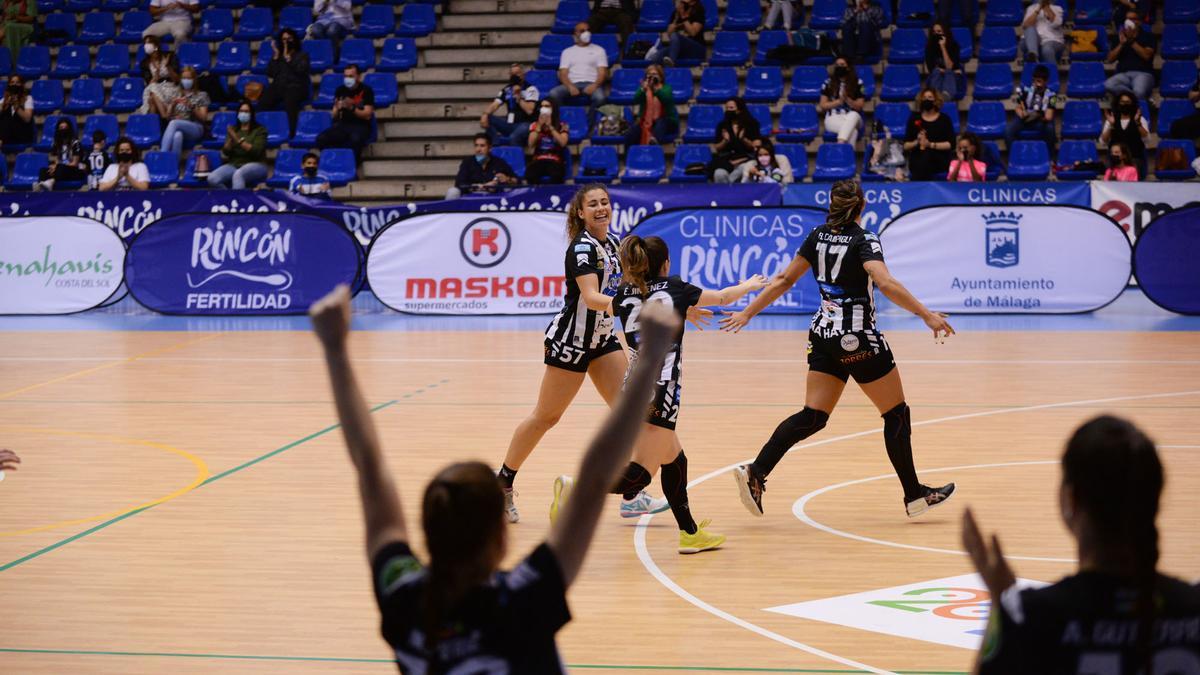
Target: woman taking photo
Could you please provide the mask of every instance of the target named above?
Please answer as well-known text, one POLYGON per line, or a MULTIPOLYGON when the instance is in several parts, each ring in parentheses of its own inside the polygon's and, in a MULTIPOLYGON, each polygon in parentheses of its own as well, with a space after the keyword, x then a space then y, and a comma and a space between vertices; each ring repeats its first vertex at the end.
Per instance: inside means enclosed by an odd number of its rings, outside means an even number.
POLYGON ((179 78, 179 66, 176 54, 163 50, 158 36, 145 36, 143 47, 145 55, 140 65, 141 73, 145 84, 142 107, 138 110, 139 114, 155 113, 151 98, 157 97, 160 102, 172 101, 180 95, 179 78))
POLYGON ((665 81, 665 75, 662 67, 655 63, 646 68, 645 78, 634 97, 633 104, 639 108, 636 120, 625 137, 626 148, 635 145, 662 144, 679 129, 679 118, 674 99, 672 88, 665 81))
POLYGON ((925 50, 925 63, 928 74, 926 85, 939 91, 944 100, 953 102, 957 99, 958 89, 957 75, 963 72, 960 56, 960 48, 946 24, 938 22, 932 26, 925 50))

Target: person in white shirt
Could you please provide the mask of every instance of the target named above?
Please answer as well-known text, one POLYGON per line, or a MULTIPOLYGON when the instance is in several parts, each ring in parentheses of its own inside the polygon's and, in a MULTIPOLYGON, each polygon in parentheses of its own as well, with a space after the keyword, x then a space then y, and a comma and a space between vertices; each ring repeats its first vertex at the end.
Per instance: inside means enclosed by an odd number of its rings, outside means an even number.
POLYGON ((144 190, 149 188, 149 174, 147 166, 139 160, 136 147, 132 141, 125 136, 117 140, 116 149, 116 162, 107 167, 97 188, 101 191, 137 189, 144 190))
POLYGON ((353 7, 352 0, 315 0, 313 7, 314 23, 307 28, 307 37, 314 39, 330 39, 337 45, 348 35, 354 31, 353 7))
POLYGON ((143 31, 143 38, 151 36, 162 38, 168 34, 172 35, 176 45, 186 42, 192 30, 192 15, 201 9, 199 2, 192 0, 151 0, 149 8, 151 16, 156 20, 143 31))
POLYGON ((1064 10, 1052 0, 1040 0, 1028 7, 1022 25, 1024 33, 1024 49, 1026 62, 1056 63, 1060 60, 1065 48, 1063 25, 1064 10))
POLYGON ((859 136, 859 128, 863 121, 862 113, 866 100, 863 94, 864 84, 846 57, 839 57, 835 62, 830 76, 823 85, 817 109, 825 115, 825 131, 837 134, 837 142, 855 145, 859 136))
POLYGON ((580 22, 575 26, 574 33, 575 44, 562 52, 558 73, 560 84, 552 89, 547 96, 561 107, 568 99, 585 96, 590 99, 591 113, 606 102, 606 96, 602 86, 608 75, 608 58, 604 48, 591 43, 591 33, 586 22, 580 22))

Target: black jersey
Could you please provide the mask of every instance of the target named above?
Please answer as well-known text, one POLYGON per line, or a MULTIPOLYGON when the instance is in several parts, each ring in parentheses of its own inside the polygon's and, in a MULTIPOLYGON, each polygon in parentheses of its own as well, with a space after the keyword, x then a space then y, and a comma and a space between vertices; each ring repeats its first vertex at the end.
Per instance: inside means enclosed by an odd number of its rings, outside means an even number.
POLYGON ((426 647, 423 608, 429 580, 428 572, 413 555, 407 544, 395 543, 384 547, 372 562, 375 592, 382 616, 382 634, 393 650, 400 672, 406 675, 424 675, 429 672, 448 673, 469 673, 473 675, 557 674, 565 672, 556 648, 554 635, 570 618, 565 596, 566 588, 558 560, 547 545, 542 544, 514 569, 507 572, 497 572, 487 584, 468 592, 442 624, 435 648, 437 662, 426 647))
POLYGON ((613 318, 606 313, 589 309, 583 300, 576 278, 588 274, 596 274, 600 291, 612 297, 620 279, 618 244, 615 237, 609 236, 602 243, 584 229, 571 241, 565 256, 566 289, 563 307, 548 326, 545 337, 549 340, 585 349, 593 349, 599 347, 607 337, 612 336, 614 325, 613 318))
MULTIPOLYGON (((635 355, 639 347, 639 315, 645 303, 656 302, 670 305, 681 318, 685 318, 689 308, 698 304, 703 289, 683 281, 679 276, 648 279, 647 291, 644 295, 638 288, 630 284, 620 284, 614 303, 614 309, 621 320, 626 342, 635 355)), ((671 384, 679 382, 681 373, 681 346, 683 331, 681 327, 672 347, 666 356, 663 369, 658 382, 671 384)))
POLYGON ((1200 675, 1200 589, 1168 576, 1158 575, 1154 603, 1157 608, 1151 644, 1154 667, 1146 671, 1136 660, 1138 619, 1135 613, 1136 593, 1126 580, 1095 572, 1082 572, 1040 590, 1009 588, 993 606, 981 659, 981 674, 1074 675, 1081 672, 1102 675, 1167 675, 1200 675))
POLYGON ((858 331, 875 329, 875 312, 873 284, 863 265, 870 261, 884 261, 878 236, 856 225, 844 227, 836 232, 826 224, 812 231, 797 253, 809 262, 816 277, 822 298, 821 307, 813 319, 810 329, 822 337, 858 331))

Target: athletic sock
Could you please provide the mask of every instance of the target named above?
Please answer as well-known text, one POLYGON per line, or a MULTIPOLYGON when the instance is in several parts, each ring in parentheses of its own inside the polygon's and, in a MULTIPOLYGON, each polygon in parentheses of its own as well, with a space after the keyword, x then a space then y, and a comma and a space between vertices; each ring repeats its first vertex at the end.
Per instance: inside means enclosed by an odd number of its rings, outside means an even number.
POLYGON ((625 500, 632 500, 646 487, 650 484, 652 478, 647 469, 635 462, 630 462, 623 474, 618 478, 616 483, 610 492, 622 495, 625 500))
POLYGON ((517 470, 512 469, 505 464, 503 464, 497 475, 504 488, 512 490, 517 470))
POLYGON ((915 470, 911 442, 911 423, 910 408, 903 402, 882 415, 884 422, 884 440, 889 459, 903 487, 906 502, 914 500, 921 496, 923 492, 915 470))
POLYGON ((682 449, 677 456, 671 463, 662 465, 660 479, 663 490, 680 530, 694 535, 698 528, 691 514, 688 501, 687 486, 687 459, 682 449))
POLYGON ((791 416, 779 424, 750 467, 758 477, 765 479, 791 447, 816 433, 825 427, 829 417, 829 413, 806 407, 801 411, 791 416))

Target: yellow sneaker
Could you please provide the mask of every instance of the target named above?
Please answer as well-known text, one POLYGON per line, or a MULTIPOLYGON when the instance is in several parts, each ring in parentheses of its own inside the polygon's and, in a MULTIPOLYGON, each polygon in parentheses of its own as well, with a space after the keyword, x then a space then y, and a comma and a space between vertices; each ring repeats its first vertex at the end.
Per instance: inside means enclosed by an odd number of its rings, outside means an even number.
POLYGON ((712 521, 706 519, 699 524, 696 533, 690 534, 684 531, 680 531, 678 552, 682 554, 693 554, 708 550, 718 549, 726 540, 726 536, 705 531, 712 521))
POLYGON ((554 523, 565 504, 573 484, 573 479, 569 476, 565 475, 561 475, 555 479, 553 490, 553 499, 550 508, 550 522, 554 523))

